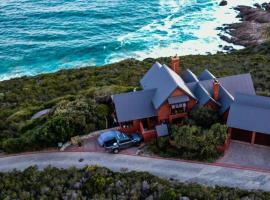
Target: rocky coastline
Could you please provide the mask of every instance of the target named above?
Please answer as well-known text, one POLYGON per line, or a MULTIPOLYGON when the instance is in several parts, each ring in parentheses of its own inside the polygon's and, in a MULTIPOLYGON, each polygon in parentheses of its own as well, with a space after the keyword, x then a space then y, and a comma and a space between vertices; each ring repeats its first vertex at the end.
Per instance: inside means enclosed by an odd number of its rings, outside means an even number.
POLYGON ((239 11, 238 18, 240 18, 240 22, 235 23, 231 24, 224 24, 224 27, 217 28, 222 31, 219 35, 221 39, 229 43, 246 47, 249 47, 255 45, 259 45, 266 42, 270 39, 270 3, 264 3, 260 5, 255 3, 253 7, 249 6, 245 6, 241 5, 236 7, 235 10, 239 11))

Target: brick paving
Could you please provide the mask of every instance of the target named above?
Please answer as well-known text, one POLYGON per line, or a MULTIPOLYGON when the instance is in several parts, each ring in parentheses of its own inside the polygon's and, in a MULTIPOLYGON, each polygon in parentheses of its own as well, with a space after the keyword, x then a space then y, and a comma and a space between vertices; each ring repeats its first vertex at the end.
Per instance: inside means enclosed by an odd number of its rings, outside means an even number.
MULTIPOLYGON (((82 147, 78 147, 77 145, 71 145, 66 148, 65 151, 73 151, 80 152, 78 151, 93 152, 101 152, 105 153, 105 152, 104 148, 100 147, 97 141, 98 136, 93 136, 95 137, 88 138, 84 140, 83 139, 83 143, 82 147)), ((137 147, 132 147, 130 148, 129 148, 121 150, 121 153, 133 155, 136 155, 136 153, 138 149, 137 147)))
POLYGON ((270 147, 263 146, 259 145, 252 145, 248 143, 240 142, 236 141, 232 141, 228 150, 224 156, 216 162, 219 163, 224 163, 236 165, 246 167, 250 167, 264 169, 270 170, 270 147))

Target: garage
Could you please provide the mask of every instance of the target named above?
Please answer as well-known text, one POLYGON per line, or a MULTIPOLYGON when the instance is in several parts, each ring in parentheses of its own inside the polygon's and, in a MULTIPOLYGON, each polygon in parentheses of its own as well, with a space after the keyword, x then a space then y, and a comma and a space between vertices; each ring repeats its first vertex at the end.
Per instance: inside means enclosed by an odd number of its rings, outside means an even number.
POLYGON ((270 146, 270 135, 262 133, 256 133, 255 142, 255 144, 261 145, 270 146))
POLYGON ((252 131, 243 130, 243 129, 232 128, 231 131, 231 139, 233 140, 242 141, 240 142, 245 142, 253 144, 268 146, 270 146, 270 135, 268 134, 256 132, 254 132, 254 137, 252 131))
POLYGON ((232 140, 236 140, 246 142, 253 144, 263 145, 266 146, 270 146, 270 98, 261 96, 249 95, 237 94, 235 100, 231 105, 228 117, 227 124, 229 128, 229 133, 232 140))
POLYGON ((231 135, 231 139, 240 141, 247 142, 251 143, 252 137, 252 133, 253 132, 240 129, 234 128, 233 127, 231 135))

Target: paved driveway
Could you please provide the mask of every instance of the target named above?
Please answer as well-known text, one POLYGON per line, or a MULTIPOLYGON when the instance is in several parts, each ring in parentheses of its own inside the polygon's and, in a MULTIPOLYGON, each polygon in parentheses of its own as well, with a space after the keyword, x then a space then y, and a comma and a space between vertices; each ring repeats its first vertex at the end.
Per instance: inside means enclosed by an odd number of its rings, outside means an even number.
POLYGON ((0 158, 0 171, 8 171, 14 168, 21 170, 32 165, 36 165, 42 168, 49 165, 66 168, 71 166, 82 167, 86 165, 90 165, 97 164, 118 171, 124 168, 131 170, 142 171, 146 171, 158 176, 170 179, 171 178, 184 182, 195 182, 212 186, 216 185, 234 187, 238 187, 244 189, 260 189, 270 191, 270 173, 264 172, 252 171, 204 164, 153 158, 118 154, 118 155, 96 152, 55 152, 53 153, 44 153, 13 156, 0 158), (84 158, 83 162, 77 161, 81 158, 84 158))
MULTIPOLYGON (((80 147, 79 147, 76 145, 71 145, 66 148, 65 151, 78 151, 83 152, 81 151, 90 152, 100 152, 105 153, 105 149, 99 146, 98 142, 97 141, 98 136, 96 136, 83 140, 83 145, 80 147)), ((138 149, 138 147, 130 147, 132 148, 123 149, 122 148, 121 153, 132 155, 136 155, 136 153, 138 149)))
POLYGON ((270 147, 263 146, 257 145, 251 145, 247 143, 232 141, 229 148, 224 157, 219 160, 218 162, 220 163, 224 163, 233 164, 246 167, 252 167, 270 170, 270 147))

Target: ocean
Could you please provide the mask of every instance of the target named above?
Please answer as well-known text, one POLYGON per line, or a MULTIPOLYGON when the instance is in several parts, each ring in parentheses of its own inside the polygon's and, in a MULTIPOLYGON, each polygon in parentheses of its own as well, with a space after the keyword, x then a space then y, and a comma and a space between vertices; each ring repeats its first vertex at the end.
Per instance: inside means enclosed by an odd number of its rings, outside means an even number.
MULTIPOLYGON (((215 29, 225 23, 230 23, 238 21, 236 17, 237 12, 230 8, 239 5, 250 5, 265 2, 260 0, 228 0, 228 6, 219 6, 219 0, 48 0, 0 0, 0 80, 27 75, 33 75, 52 72, 62 69, 75 68, 87 66, 100 66, 128 58, 135 58, 140 60, 150 57, 154 58, 163 56, 214 53, 221 50, 220 45, 229 45, 216 35, 220 32, 215 29)), ((238 46, 234 48, 243 48, 238 46)))

